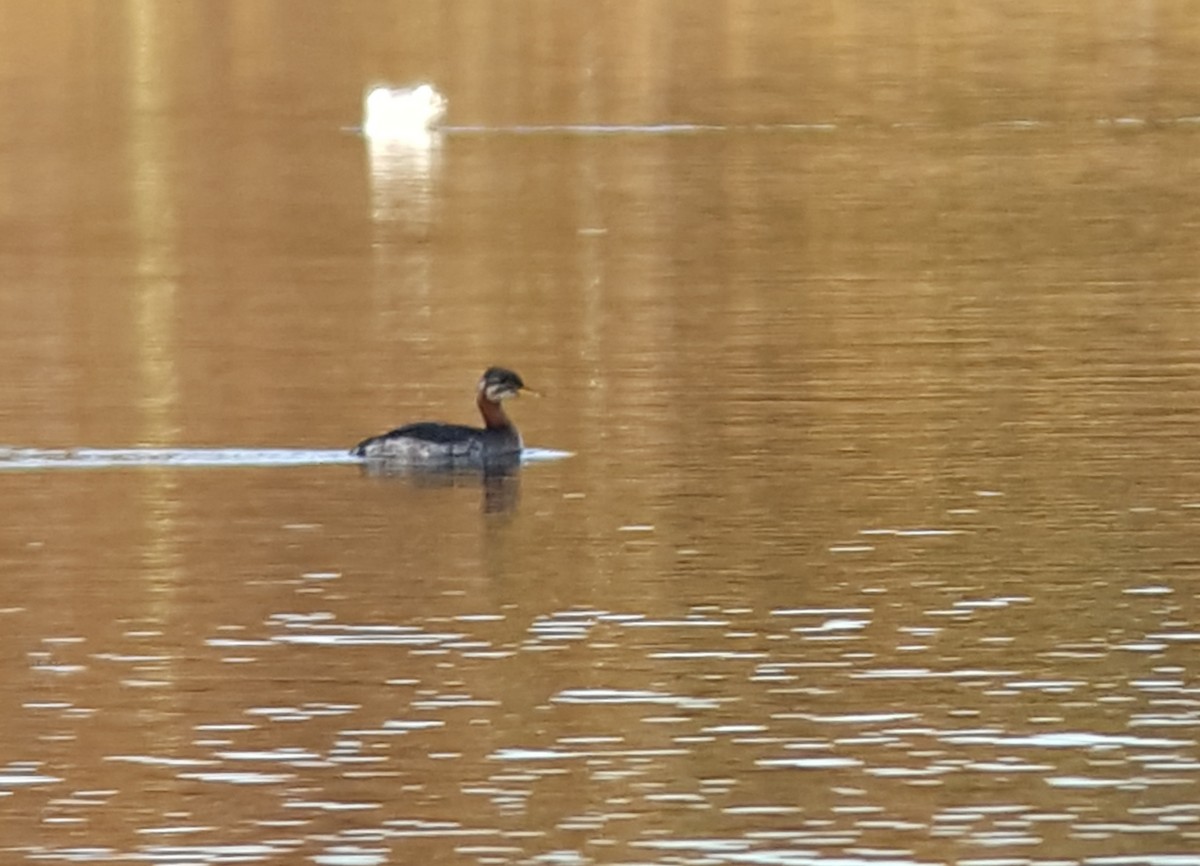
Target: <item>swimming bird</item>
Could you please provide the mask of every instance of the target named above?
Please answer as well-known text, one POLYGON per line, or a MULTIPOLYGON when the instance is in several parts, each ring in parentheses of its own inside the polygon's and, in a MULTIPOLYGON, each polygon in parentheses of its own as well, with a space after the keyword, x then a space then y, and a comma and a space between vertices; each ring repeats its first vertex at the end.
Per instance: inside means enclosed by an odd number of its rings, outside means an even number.
POLYGON ((363 440, 351 450, 351 454, 369 461, 387 461, 398 464, 426 466, 481 466, 518 458, 524 444, 520 434, 504 410, 503 402, 522 393, 538 394, 526 386, 518 374, 506 368, 494 366, 487 369, 478 382, 476 402, 484 423, 483 428, 437 422, 418 422, 363 440))

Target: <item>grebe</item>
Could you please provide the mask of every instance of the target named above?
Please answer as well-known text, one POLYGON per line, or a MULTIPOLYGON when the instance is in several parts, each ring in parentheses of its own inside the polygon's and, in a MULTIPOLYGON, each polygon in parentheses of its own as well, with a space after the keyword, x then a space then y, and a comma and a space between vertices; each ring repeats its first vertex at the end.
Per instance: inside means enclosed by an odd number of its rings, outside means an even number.
POLYGON ((502 401, 523 393, 538 394, 526 386, 518 374, 502 367, 490 367, 484 372, 477 386, 477 405, 486 426, 479 428, 435 422, 417 422, 364 440, 352 449, 351 454, 371 460, 427 465, 482 465, 514 458, 522 451, 523 443, 520 434, 503 409, 502 401))

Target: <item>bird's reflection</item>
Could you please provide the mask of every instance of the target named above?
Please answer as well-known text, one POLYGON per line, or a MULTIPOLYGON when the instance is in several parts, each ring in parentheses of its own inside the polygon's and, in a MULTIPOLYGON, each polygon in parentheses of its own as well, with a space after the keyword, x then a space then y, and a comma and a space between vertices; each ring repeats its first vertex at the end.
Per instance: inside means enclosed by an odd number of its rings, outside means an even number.
POLYGON ((453 466, 424 466, 406 465, 400 462, 383 460, 366 460, 361 465, 361 471, 365 476, 390 482, 403 483, 419 489, 464 488, 478 487, 481 491, 481 511, 486 514, 508 514, 514 512, 519 501, 520 485, 520 456, 514 454, 490 459, 482 466, 463 467, 453 466))

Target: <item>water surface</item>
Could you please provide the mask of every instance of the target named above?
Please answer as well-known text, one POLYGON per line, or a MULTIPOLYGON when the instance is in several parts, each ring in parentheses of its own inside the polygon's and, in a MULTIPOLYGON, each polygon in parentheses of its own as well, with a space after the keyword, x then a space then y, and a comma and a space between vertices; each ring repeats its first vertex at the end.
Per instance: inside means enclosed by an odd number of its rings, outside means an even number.
POLYGON ((1195 660, 1200 384, 1196 24, 1188 4, 1152 3, 1099 11, 1058 4, 938 10, 735 6, 362 3, 351 8, 292 0, 244 5, 60 2, 0 9, 0 104, 14 121, 0 131, 0 368, 0 481, 0 700, 0 858, 2 862, 625 864, 1060 864, 1181 866, 1200 850, 1195 660), (501 477, 366 474, 344 454, 360 438, 410 420, 473 421, 473 382, 493 362, 512 366, 548 397, 511 406, 528 443, 572 458, 540 461, 501 477), (433 80, 449 99, 448 131, 414 141, 367 141, 352 132, 365 86, 433 80))

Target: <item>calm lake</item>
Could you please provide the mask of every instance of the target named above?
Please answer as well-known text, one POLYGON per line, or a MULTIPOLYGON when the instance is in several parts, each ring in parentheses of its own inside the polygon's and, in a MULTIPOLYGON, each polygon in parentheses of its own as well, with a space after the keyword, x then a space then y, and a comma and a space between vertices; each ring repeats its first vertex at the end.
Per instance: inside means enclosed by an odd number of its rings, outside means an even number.
POLYGON ((0 863, 24 863, 903 866, 1195 866, 1200 863, 1200 439, 1200 19, 1192 2, 930 4, 726 2, 411 2, 51 0, 0 4, 0 752, 0 863), (508 405, 536 459, 505 476, 367 473, 344 452, 362 438, 415 419, 477 424, 474 383, 490 364, 508 365, 545 396, 508 405), (365 90, 431 82, 449 101, 443 130, 390 140, 361 134, 365 90))

